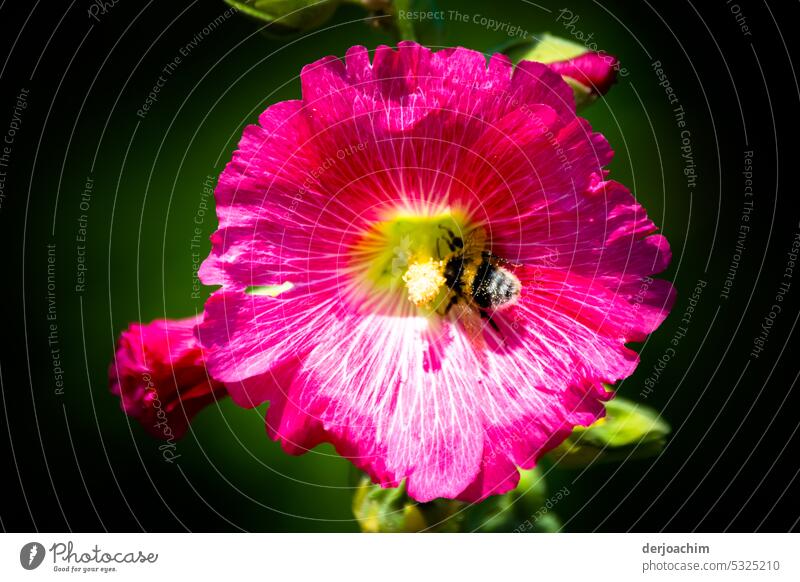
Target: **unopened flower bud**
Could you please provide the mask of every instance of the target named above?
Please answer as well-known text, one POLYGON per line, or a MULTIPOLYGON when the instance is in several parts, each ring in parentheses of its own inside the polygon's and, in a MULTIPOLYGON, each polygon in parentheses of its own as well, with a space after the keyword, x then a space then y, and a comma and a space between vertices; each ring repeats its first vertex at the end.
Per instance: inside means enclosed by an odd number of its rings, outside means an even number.
POLYGON ((122 409, 130 416, 134 418, 152 435, 167 440, 180 438, 187 431, 191 418, 201 410, 227 394, 225 387, 210 377, 205 367, 201 349, 193 331, 201 318, 191 317, 179 320, 157 320, 148 324, 134 323, 121 334, 114 359, 109 368, 111 392, 120 397, 122 409))
POLYGON ((584 45, 570 41, 545 33, 537 38, 514 43, 503 50, 515 63, 524 60, 541 62, 547 64, 554 71, 560 74, 573 89, 577 107, 579 108, 592 102, 599 96, 606 94, 616 80, 619 67, 619 62, 617 58, 602 51, 591 50, 584 45))

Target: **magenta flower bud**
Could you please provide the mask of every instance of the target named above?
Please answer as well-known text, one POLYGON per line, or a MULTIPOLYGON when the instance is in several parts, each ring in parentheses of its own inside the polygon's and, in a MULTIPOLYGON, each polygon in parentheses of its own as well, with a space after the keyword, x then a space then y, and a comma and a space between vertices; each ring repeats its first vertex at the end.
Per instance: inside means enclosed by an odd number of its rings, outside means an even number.
POLYGON ((120 396, 122 409, 130 416, 136 419, 150 435, 169 440, 183 436, 192 418, 200 410, 226 394, 225 386, 211 379, 206 370, 199 345, 194 335, 194 328, 200 322, 200 318, 192 317, 180 320, 157 320, 147 324, 134 323, 121 334, 114 359, 109 368, 111 393, 120 396))
POLYGON ((621 69, 617 58, 601 50, 591 50, 586 46, 545 33, 533 40, 515 41, 500 50, 516 63, 527 60, 547 64, 550 69, 561 75, 563 79, 573 90, 576 105, 578 109, 593 102, 598 96, 605 95, 616 81, 621 69))
POLYGON ((591 92, 600 95, 606 94, 617 78, 618 60, 613 56, 596 52, 589 52, 566 60, 547 63, 552 70, 589 88, 591 92))

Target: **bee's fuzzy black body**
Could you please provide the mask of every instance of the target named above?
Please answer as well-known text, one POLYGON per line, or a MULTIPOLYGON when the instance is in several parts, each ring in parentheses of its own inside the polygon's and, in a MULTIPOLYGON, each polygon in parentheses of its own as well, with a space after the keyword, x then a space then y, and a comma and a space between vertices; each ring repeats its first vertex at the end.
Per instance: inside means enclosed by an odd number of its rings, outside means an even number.
POLYGON ((496 309, 510 304, 515 301, 519 294, 519 282, 515 276, 506 269, 497 265, 490 258, 486 258, 478 265, 471 286, 471 292, 472 298, 481 309, 496 309))
MULTIPOLYGON (((513 304, 519 296, 521 287, 520 282, 514 274, 503 266, 507 262, 484 249, 474 252, 474 245, 465 244, 465 241, 448 230, 450 237, 447 242, 452 252, 446 259, 443 274, 447 286, 453 293, 450 302, 446 308, 445 313, 462 298, 477 309, 481 316, 492 323, 490 311, 506 307, 513 304)), ((475 239, 468 238, 467 244, 475 239)))

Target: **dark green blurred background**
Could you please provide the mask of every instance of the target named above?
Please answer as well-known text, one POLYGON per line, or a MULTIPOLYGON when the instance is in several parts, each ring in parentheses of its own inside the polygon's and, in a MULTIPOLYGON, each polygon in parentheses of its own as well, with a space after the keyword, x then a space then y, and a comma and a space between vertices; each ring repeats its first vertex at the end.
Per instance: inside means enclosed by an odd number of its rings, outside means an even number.
MULTIPOLYGON (((290 457, 265 436, 263 410, 242 410, 226 401, 201 413, 177 448, 178 462, 164 463, 157 442, 120 412, 118 400, 107 392, 107 370, 117 335, 130 321, 189 316, 202 310, 203 300, 192 298, 195 261, 204 257, 216 222, 212 207, 201 217, 204 183, 220 174, 245 126, 272 102, 299 97, 300 67, 328 54, 341 55, 353 44, 393 43, 392 35, 365 25, 360 8, 346 5, 322 28, 303 36, 275 39, 260 33, 261 23, 232 14, 184 56, 144 118, 136 116, 164 67, 228 6, 220 2, 120 2, 92 20, 89 2, 46 6, 13 18, 2 9, 3 45, 10 57, 3 72, 2 130, 21 88, 31 90, 13 151, 1 214, 6 262, 4 289, 7 345, 2 354, 3 405, 12 451, 3 457, 4 499, 0 515, 5 529, 357 531, 350 509, 353 475, 349 465, 325 445, 302 457, 290 457), (47 244, 55 244, 57 329, 65 386, 57 395, 48 339, 47 244), (88 214, 85 291, 76 293, 78 216, 88 214), (197 258, 191 245, 196 216, 201 222, 203 243, 197 258), (79 208, 87 176, 94 182, 89 210, 79 208)), ((580 18, 574 25, 619 59, 630 74, 584 113, 617 151, 610 175, 629 186, 670 240, 675 258, 665 277, 674 281, 680 295, 672 315, 641 349, 641 368, 619 387, 620 393, 660 410, 673 427, 673 436, 660 458, 572 471, 555 468, 547 476, 551 489, 567 486, 571 492, 556 508, 568 531, 715 530, 790 529, 798 514, 786 490, 795 469, 796 400, 792 393, 797 365, 782 349, 793 328, 798 309, 789 304, 776 321, 762 357, 749 360, 751 342, 773 300, 798 219, 793 190, 783 194, 776 179, 777 152, 792 138, 786 119, 796 112, 796 89, 785 48, 777 23, 791 21, 791 15, 772 15, 761 2, 739 2, 753 35, 745 35, 725 2, 699 8, 683 2, 539 2, 439 1, 439 9, 482 15, 529 30, 571 37, 556 16, 565 7, 580 18), (736 244, 743 197, 743 151, 754 149, 755 217, 728 301, 719 297, 736 244), (686 113, 698 178, 694 190, 687 189, 679 128, 651 64, 659 59, 686 113), (695 284, 702 278, 707 284, 690 327, 652 393, 643 398, 644 382, 674 336, 695 284)), ((487 51, 510 38, 473 22, 443 21, 441 43, 487 51)))

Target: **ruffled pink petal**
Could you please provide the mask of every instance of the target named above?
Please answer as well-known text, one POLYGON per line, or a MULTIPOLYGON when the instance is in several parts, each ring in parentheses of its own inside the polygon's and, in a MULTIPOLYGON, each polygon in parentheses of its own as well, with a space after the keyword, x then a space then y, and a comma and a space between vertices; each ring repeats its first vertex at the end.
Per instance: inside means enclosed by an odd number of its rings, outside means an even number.
POLYGON ((443 325, 433 332, 425 319, 366 316, 346 335, 330 335, 310 353, 292 391, 299 398, 295 405, 304 410, 315 410, 334 443, 349 442, 356 445, 349 458, 357 465, 364 466, 391 484, 406 478, 409 493, 421 502, 442 496, 455 497, 470 484, 479 470, 483 439, 480 409, 481 390, 476 390, 472 382, 479 377, 478 361, 465 344, 463 335, 454 333, 451 325, 443 325))
POLYGON ((536 299, 525 300, 513 313, 497 318, 502 337, 484 331, 490 338, 487 352, 479 353, 458 324, 432 324, 424 318, 363 317, 347 334, 326 334, 307 357, 288 393, 295 416, 311 414, 328 436, 316 432, 311 444, 323 438, 336 444, 351 443, 350 459, 390 484, 406 478, 409 493, 420 502, 443 496, 476 499, 511 488, 517 479, 516 466, 532 466, 538 457, 565 437, 576 424, 589 424, 601 414, 604 391, 582 389, 588 377, 596 386, 628 375, 636 363, 636 353, 626 349, 619 335, 632 318, 610 314, 617 306, 603 304, 601 298, 589 303, 596 289, 587 287, 573 297, 558 296, 558 282, 542 279, 536 299), (560 300, 565 314, 552 315, 560 300))
MULTIPOLYGON (((409 493, 421 502, 440 496, 473 499, 508 489, 517 480, 515 466, 532 466, 539 456, 563 439, 576 424, 589 424, 602 413, 600 383, 612 383, 630 374, 639 358, 623 342, 647 331, 632 304, 575 275, 566 280, 562 272, 523 269, 517 272, 529 291, 512 311, 494 315, 501 332, 483 331, 489 340, 485 354, 477 353, 459 326, 448 323, 432 324, 422 318, 363 316, 345 333, 321 333, 287 392, 276 401, 287 429, 272 436, 292 439, 289 450, 300 452, 322 440, 356 445, 349 458, 392 484, 407 477, 409 493)), ((337 327, 333 320, 325 327, 337 327)))
POLYGON ((526 260, 525 251, 512 247, 539 240, 530 233, 530 227, 556 213, 569 212, 579 203, 584 191, 593 186, 596 176, 611 159, 612 153, 605 139, 592 131, 588 123, 577 118, 563 125, 550 107, 536 106, 506 115, 489 127, 472 147, 456 174, 470 176, 469 192, 460 203, 472 209, 477 220, 484 223, 492 240, 498 240, 511 254, 503 255, 513 260, 526 260))
MULTIPOLYGON (((623 288, 640 286, 642 279, 661 272, 667 267, 671 259, 670 248, 665 236, 654 234, 656 227, 628 190, 620 184, 612 181, 598 181, 585 190, 562 200, 560 205, 548 205, 548 212, 535 213, 519 218, 517 222, 493 223, 493 249, 496 254, 524 264, 549 266, 566 270, 601 283, 613 291, 623 292, 623 288)), ((668 303, 667 284, 665 288, 663 305, 668 303)))
MULTIPOLYGON (((277 297, 251 295, 238 291, 220 291, 212 295, 206 303, 204 320, 197 330, 204 347, 207 363, 215 378, 230 383, 240 382, 269 372, 279 366, 290 365, 302 357, 326 334, 347 333, 352 316, 335 326, 338 300, 335 295, 310 297, 293 288, 277 297)), ((248 404, 253 406, 268 399, 269 390, 264 390, 248 404)), ((247 400, 243 395, 238 401, 247 400)))

